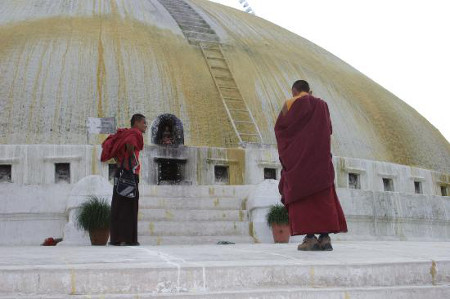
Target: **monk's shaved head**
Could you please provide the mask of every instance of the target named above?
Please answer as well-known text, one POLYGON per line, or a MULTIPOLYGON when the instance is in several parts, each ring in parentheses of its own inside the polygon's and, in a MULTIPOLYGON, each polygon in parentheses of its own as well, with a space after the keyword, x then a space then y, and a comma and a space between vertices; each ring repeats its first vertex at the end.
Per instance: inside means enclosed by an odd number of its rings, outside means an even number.
POLYGON ((307 81, 303 80, 299 80, 295 82, 292 87, 292 93, 294 97, 298 95, 302 92, 305 92, 310 93, 310 87, 307 81))

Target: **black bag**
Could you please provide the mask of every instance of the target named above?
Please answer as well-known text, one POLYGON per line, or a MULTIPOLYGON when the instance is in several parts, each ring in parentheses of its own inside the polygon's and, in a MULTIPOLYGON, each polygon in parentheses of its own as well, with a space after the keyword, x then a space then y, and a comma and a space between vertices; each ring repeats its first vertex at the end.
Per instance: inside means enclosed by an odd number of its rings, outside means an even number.
POLYGON ((138 186, 136 180, 136 176, 133 172, 131 165, 131 156, 129 159, 129 170, 125 169, 123 166, 123 162, 122 160, 122 165, 120 169, 119 168, 119 173, 118 177, 115 178, 115 184, 116 192, 121 196, 133 199, 136 198, 137 194, 138 186))

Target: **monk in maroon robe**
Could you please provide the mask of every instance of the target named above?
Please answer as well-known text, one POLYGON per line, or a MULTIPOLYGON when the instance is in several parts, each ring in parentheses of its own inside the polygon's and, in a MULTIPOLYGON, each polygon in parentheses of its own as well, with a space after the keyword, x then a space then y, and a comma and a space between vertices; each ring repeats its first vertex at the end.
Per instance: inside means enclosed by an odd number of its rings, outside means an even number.
POLYGON ((313 97, 307 82, 299 79, 292 87, 293 98, 287 101, 279 115, 275 127, 279 155, 282 166, 281 179, 279 185, 279 190, 282 197, 282 203, 287 207, 291 231, 291 235, 307 235, 298 247, 299 250, 307 251, 316 250, 332 251, 332 247, 329 233, 348 232, 345 218, 335 190, 334 181, 335 176, 332 162, 331 147, 331 141, 332 127, 329 110, 326 102, 318 98, 313 97), (319 239, 314 235, 320 234, 319 239))
MULTIPOLYGON (((140 114, 134 114, 131 120, 131 129, 119 129, 116 134, 109 136, 102 145, 103 148, 101 160, 104 161, 114 158, 119 168, 123 167, 134 172, 136 183, 138 183, 140 171, 139 154, 143 147, 143 133, 145 133, 147 128, 147 123, 145 117, 140 114)), ((114 186, 111 206, 110 245, 126 246, 135 246, 139 245, 138 238, 138 218, 139 196, 139 189, 135 198, 124 197, 117 193, 115 186, 114 186)), ((119 171, 116 171, 115 178, 116 183, 120 172, 119 171)))

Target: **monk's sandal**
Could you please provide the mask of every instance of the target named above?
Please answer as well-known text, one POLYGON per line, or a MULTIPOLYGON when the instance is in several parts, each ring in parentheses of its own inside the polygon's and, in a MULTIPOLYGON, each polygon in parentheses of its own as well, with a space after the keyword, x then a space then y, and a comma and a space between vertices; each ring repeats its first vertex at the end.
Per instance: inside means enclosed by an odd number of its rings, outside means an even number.
POLYGON ((320 236, 318 240, 318 244, 320 248, 321 251, 333 251, 333 248, 331 244, 331 240, 329 236, 323 236, 325 237, 320 236))
POLYGON ((303 239, 303 243, 298 246, 298 250, 301 251, 318 251, 322 250, 320 248, 318 239, 315 236, 311 238, 308 238, 307 236, 303 239))

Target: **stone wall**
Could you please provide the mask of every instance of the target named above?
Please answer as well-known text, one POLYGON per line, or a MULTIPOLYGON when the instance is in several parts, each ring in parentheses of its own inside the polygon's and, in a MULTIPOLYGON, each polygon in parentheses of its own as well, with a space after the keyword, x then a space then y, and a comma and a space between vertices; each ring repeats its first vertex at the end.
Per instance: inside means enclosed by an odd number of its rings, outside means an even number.
MULTIPOLYGON (((349 222, 350 234, 337 236, 343 239, 363 238, 368 239, 398 239, 402 240, 419 239, 450 239, 450 197, 441 195, 450 189, 450 175, 429 170, 384 162, 338 157, 334 157, 337 191, 349 222)), ((100 146, 60 145, 0 145, 0 165, 11 165, 11 181, 0 183, 0 244, 35 244, 50 236, 61 237, 69 216, 69 197, 76 183, 88 176, 96 175, 109 180, 109 165, 99 161, 100 146), (70 164, 70 177, 67 182, 55 183, 57 174, 55 164, 70 164)), ((233 149, 198 147, 167 148, 154 146, 146 146, 141 157, 142 165, 141 184, 144 190, 156 186, 158 179, 157 158, 185 160, 183 185, 190 185, 190 192, 196 192, 196 187, 206 186, 239 185, 249 186, 248 190, 257 189, 258 184, 269 181, 264 179, 264 169, 271 169, 278 180, 281 172, 275 147, 250 147, 243 149, 233 149), (227 168, 228 178, 224 180, 217 180, 216 166, 227 168)), ((276 180, 271 180, 271 192, 264 192, 264 199, 253 194, 249 198, 246 210, 249 210, 256 239, 262 242, 271 241, 270 233, 264 221, 265 214, 270 204, 279 202, 276 180)))

